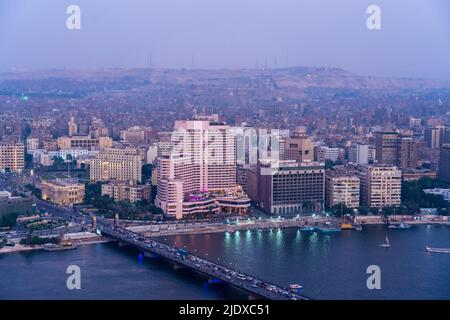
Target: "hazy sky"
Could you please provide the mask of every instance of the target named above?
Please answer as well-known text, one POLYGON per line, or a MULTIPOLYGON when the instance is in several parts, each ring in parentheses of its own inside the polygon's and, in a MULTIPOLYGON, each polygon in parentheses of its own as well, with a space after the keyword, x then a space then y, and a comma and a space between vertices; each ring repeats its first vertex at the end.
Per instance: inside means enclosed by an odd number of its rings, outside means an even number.
POLYGON ((450 0, 444 0, 85 0, 0 0, 0 70, 23 69, 117 67, 148 67, 150 53, 153 67, 237 68, 241 67, 302 65, 311 66, 335 66, 362 74, 381 76, 400 76, 450 78, 450 0), (371 31, 366 28, 366 7, 374 3, 381 7, 382 30, 371 31), (67 30, 66 25, 66 9, 71 3, 81 7, 81 30, 67 30))

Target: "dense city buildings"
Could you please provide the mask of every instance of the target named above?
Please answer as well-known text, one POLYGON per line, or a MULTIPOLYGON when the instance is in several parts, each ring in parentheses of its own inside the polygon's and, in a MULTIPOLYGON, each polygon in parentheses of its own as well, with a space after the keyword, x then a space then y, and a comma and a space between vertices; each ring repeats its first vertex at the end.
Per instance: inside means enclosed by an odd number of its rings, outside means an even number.
POLYGON ((141 169, 143 160, 137 149, 133 148, 105 148, 98 154, 96 158, 90 161, 90 178, 91 182, 100 181, 117 180, 127 182, 134 182, 139 183, 142 179, 142 174, 141 169))
POLYGON ((41 180, 41 199, 58 205, 69 205, 83 203, 85 191, 85 185, 76 181, 72 179, 56 179, 52 180, 41 180))
POLYGON ((443 144, 441 147, 440 151, 439 168, 439 178, 444 181, 450 183, 450 144, 443 144))
POLYGON ((151 196, 151 185, 149 184, 138 185, 138 184, 122 182, 112 181, 101 186, 101 195, 106 195, 108 196, 116 201, 121 201, 125 200, 133 203, 145 200, 150 202, 151 196))
POLYGON ((0 143, 0 171, 7 171, 7 170, 15 172, 19 172, 23 171, 24 167, 24 147, 23 143, 0 143))
POLYGON ((361 171, 360 177, 361 181, 361 187, 360 191, 361 197, 361 204, 369 208, 379 208, 395 206, 399 206, 401 202, 401 180, 402 176, 401 171, 396 167, 387 165, 379 164, 377 165, 363 165, 361 171))
POLYGON ((310 212, 314 210, 320 211, 323 207, 324 201, 325 173, 325 169, 322 163, 314 162, 306 162, 300 163, 294 160, 261 160, 258 164, 255 170, 248 172, 254 177, 248 177, 248 188, 250 197, 256 202, 267 212, 272 214, 283 215, 299 214, 305 212, 310 212))

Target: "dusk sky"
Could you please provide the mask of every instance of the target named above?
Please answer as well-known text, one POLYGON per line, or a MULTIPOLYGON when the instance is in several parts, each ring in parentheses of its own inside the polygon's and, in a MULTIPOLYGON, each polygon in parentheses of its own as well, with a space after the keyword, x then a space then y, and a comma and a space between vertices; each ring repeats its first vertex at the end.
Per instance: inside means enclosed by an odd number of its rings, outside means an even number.
POLYGON ((132 67, 149 67, 151 54, 152 67, 187 68, 252 68, 265 65, 269 67, 302 66, 322 66, 339 67, 362 75, 407 77, 450 78, 450 0, 218 0, 0 0, 0 71, 10 71, 14 68, 19 69, 132 67), (366 26, 366 7, 374 3, 381 7, 381 30, 368 30, 366 26), (71 3, 81 7, 81 30, 67 30, 66 25, 66 9, 71 3))

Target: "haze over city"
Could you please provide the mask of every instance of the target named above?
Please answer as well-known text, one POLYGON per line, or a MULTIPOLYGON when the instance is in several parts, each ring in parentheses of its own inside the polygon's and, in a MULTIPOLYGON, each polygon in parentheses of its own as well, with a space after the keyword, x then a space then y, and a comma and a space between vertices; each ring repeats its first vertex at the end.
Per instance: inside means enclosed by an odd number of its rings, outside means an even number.
POLYGON ((0 70, 5 71, 30 69, 44 69, 65 68, 74 69, 120 67, 197 68, 270 68, 292 66, 315 66, 338 67, 362 75, 404 77, 449 78, 450 36, 450 3, 446 0, 371 1, 365 0, 335 1, 331 0, 309 1, 285 0, 222 0, 218 1, 198 0, 107 0, 60 0, 3 0, 0 4, 0 70), (382 30, 367 30, 366 25, 366 8, 374 3, 381 7, 382 30), (81 30, 69 30, 65 27, 66 9, 71 3, 81 7, 81 30))

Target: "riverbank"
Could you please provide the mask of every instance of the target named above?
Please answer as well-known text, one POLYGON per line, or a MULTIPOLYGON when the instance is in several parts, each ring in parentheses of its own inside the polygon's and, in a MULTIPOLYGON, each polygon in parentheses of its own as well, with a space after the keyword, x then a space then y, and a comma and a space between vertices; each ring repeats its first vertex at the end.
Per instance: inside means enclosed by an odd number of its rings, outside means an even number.
MULTIPOLYGON (((86 232, 81 232, 79 233, 73 233, 65 234, 63 241, 70 242, 77 246, 111 242, 111 240, 94 233, 86 232)), ((19 243, 20 239, 13 239, 16 245, 12 246, 6 246, 0 249, 0 254, 23 252, 43 250, 45 245, 35 245, 31 246, 27 245, 23 245, 19 243)))
MULTIPOLYGON (((324 225, 326 223, 337 223, 335 218, 316 216, 305 216, 288 219, 279 218, 248 220, 244 219, 231 224, 217 223, 205 223, 183 222, 167 224, 150 225, 129 227, 127 229, 144 235, 150 237, 154 237, 178 235, 186 235, 229 232, 230 233, 245 230, 262 230, 276 228, 289 228, 324 225)), ((413 225, 430 224, 450 225, 447 218, 442 216, 421 216, 419 220, 417 217, 396 215, 388 217, 388 222, 392 224, 397 224, 401 222, 413 225)), ((385 223, 382 216, 356 216, 354 220, 354 224, 359 225, 380 225, 385 223)))

